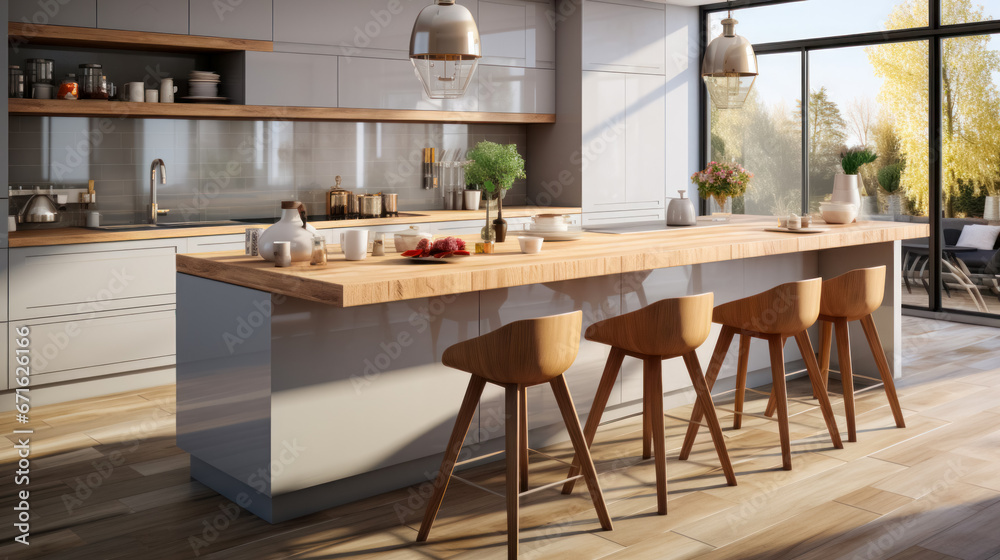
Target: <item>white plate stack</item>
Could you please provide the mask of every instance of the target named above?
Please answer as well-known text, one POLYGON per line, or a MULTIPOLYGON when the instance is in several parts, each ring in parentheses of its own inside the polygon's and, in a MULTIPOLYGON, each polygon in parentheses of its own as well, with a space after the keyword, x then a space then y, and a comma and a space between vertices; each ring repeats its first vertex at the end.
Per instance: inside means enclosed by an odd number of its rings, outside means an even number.
POLYGON ((582 230, 577 226, 570 226, 570 217, 564 215, 544 214, 533 216, 532 223, 525 226, 525 235, 530 236, 541 237, 548 241, 567 241, 579 239, 582 235, 582 230))
POLYGON ((194 99, 218 99, 218 89, 220 81, 220 75, 216 73, 207 71, 199 71, 195 70, 190 73, 189 78, 189 98, 194 99))

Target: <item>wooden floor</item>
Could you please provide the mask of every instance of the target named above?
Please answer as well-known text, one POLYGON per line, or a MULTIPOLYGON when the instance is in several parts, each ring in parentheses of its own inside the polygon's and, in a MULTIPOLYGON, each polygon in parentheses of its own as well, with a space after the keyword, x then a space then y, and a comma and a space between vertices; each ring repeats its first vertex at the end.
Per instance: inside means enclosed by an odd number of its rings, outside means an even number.
MULTIPOLYGON (((522 507, 522 557, 536 559, 802 558, 807 559, 1000 559, 1000 330, 904 318, 906 378, 898 385, 908 428, 895 429, 883 393, 874 390, 859 398, 859 442, 837 451, 828 443, 819 411, 794 403, 793 433, 794 471, 783 471, 775 424, 750 418, 741 431, 726 431, 740 486, 727 488, 704 430, 690 462, 675 461, 685 425, 668 417, 669 516, 657 516, 652 462, 641 460, 641 425, 635 418, 602 426, 593 448, 615 526, 614 532, 601 531, 583 488, 568 498, 556 492, 539 492, 526 498, 522 507)), ((504 558, 504 501, 482 491, 454 482, 427 544, 413 544, 423 507, 421 487, 401 490, 278 525, 267 524, 189 479, 188 457, 175 446, 173 387, 33 409, 34 459, 31 464, 32 546, 12 544, 13 454, 10 445, 0 451, 2 558, 154 559, 159 558, 261 559, 295 558, 466 559, 504 558)), ((533 455, 532 486, 558 480, 566 471, 556 462, 533 455)), ((499 462, 469 472, 480 483, 503 491, 503 471, 499 462)), ((0 426, 6 435, 17 427, 12 414, 2 414, 0 426)), ((565 459, 571 454, 565 444, 547 451, 565 459)), ((805 385, 795 382, 789 392, 807 398, 805 385)), ((760 397, 747 410, 764 409, 760 397)), ((681 408, 669 414, 684 417, 689 411, 681 408)))

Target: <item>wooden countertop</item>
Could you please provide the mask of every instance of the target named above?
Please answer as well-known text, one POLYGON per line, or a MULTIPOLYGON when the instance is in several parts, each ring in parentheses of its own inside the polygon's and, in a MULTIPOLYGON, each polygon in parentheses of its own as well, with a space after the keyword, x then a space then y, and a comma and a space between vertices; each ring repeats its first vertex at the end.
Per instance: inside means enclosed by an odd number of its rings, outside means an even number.
MULTIPOLYGON (((266 227, 270 224, 234 224, 203 227, 154 229, 135 231, 119 231, 97 230, 75 227, 18 231, 9 233, 9 247, 14 248, 108 242, 194 237, 233 234, 242 234, 249 227, 266 227)), ((485 219, 485 210, 473 211, 429 210, 425 211, 402 212, 400 217, 395 218, 310 222, 316 229, 387 226, 485 219)), ((505 207, 503 211, 506 218, 529 217, 540 213, 581 214, 581 208, 549 207, 505 207)))
MULTIPOLYGON (((725 226, 622 235, 585 233, 581 240, 569 242, 545 242, 541 254, 525 255, 520 253, 516 235, 511 236, 491 255, 475 255, 443 264, 423 264, 410 262, 396 253, 355 262, 345 261, 342 254, 331 254, 329 266, 322 268, 312 267, 307 263, 298 263, 289 268, 277 268, 264 260, 232 252, 177 256, 177 272, 337 306, 347 307, 582 278, 629 272, 885 242, 929 236, 929 226, 925 224, 882 222, 863 222, 847 225, 820 225, 830 231, 814 234, 767 233, 763 228, 777 225, 774 217, 742 216, 725 226)), ((477 236, 462 236, 471 245, 477 236)))

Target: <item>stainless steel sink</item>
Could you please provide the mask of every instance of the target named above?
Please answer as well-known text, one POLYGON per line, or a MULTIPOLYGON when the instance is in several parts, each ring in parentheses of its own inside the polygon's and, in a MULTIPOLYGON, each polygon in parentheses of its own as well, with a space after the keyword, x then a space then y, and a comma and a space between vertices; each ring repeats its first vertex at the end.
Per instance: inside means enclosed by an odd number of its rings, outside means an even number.
POLYGON ((178 229, 208 227, 232 225, 246 225, 239 222, 228 221, 196 222, 183 222, 169 223, 147 224, 136 224, 114 225, 102 226, 95 228, 88 228, 101 231, 117 231, 121 232, 138 231, 148 231, 161 229, 165 230, 172 229, 178 229))

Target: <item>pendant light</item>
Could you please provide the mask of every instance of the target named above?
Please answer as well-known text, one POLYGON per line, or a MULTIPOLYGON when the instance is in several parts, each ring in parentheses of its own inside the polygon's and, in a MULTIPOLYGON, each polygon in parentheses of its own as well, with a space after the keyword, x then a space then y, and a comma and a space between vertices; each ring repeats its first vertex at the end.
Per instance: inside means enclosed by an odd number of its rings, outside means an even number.
POLYGON ((722 22, 723 34, 713 40, 707 47, 702 68, 702 75, 713 103, 720 109, 741 108, 744 104, 758 75, 757 59, 750 42, 745 38, 735 34, 734 29, 738 21, 732 18, 732 10, 722 22))
POLYGON ((471 12, 463 6, 455 4, 455 0, 436 0, 435 4, 422 9, 415 22, 410 40, 410 58, 428 96, 433 99, 454 99, 464 96, 482 56, 479 32, 471 12))

